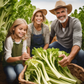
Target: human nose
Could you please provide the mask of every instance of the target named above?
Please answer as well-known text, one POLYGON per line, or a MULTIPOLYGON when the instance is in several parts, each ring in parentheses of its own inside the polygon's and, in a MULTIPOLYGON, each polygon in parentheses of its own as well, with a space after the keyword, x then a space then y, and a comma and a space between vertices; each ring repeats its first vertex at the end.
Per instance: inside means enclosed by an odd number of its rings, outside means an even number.
POLYGON ((62 16, 64 14, 60 13, 59 12, 59 16, 62 16))
POLYGON ((26 33, 26 31, 24 30, 21 31, 24 33, 26 33))

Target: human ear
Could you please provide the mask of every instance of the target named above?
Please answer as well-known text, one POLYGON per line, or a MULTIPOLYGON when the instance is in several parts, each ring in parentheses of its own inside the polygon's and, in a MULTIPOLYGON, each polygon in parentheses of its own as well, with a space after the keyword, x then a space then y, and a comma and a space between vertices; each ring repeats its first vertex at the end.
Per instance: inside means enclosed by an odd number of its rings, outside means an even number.
POLYGON ((12 31, 14 32, 15 30, 13 27, 12 31))
POLYGON ((14 32, 15 28, 13 28, 13 30, 14 32))
POLYGON ((68 15, 69 13, 68 9, 67 11, 66 11, 68 15))

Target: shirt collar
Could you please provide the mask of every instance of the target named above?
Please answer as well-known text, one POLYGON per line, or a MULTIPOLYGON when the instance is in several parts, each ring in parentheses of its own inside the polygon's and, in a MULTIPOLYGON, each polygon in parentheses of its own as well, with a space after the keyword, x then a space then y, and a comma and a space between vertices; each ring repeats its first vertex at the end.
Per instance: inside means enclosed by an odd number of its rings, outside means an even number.
MULTIPOLYGON (((70 17, 68 15, 68 20, 67 24, 65 28, 69 27, 70 17)), ((62 25, 59 21, 58 25, 59 23, 59 28, 63 29, 62 28, 62 25)))

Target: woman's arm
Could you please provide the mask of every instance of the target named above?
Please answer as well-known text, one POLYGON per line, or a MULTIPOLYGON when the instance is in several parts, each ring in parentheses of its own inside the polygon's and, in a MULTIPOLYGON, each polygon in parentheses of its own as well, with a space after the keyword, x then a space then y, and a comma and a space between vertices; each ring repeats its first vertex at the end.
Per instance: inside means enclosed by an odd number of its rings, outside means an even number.
POLYGON ((45 45, 44 45, 43 49, 47 49, 49 46, 50 35, 49 28, 48 26, 43 26, 45 27, 44 30, 44 41, 45 45))
POLYGON ((28 30, 27 35, 28 36, 27 43, 27 52, 29 55, 30 57, 30 52, 31 40, 31 35, 32 33, 31 26, 32 25, 28 26, 28 30))
POLYGON ((48 48, 49 44, 44 44, 46 45, 42 48, 46 50, 48 48))
POLYGON ((28 47, 27 49, 27 53, 29 54, 30 57, 30 47, 28 47))

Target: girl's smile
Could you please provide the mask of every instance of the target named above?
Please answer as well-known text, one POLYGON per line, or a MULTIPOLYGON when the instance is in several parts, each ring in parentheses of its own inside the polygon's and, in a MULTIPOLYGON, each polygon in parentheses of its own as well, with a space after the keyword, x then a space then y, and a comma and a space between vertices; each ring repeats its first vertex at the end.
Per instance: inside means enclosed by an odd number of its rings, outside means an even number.
POLYGON ((27 26, 25 24, 21 24, 17 26, 17 27, 13 29, 14 31, 14 35, 16 38, 20 38, 20 39, 24 36, 25 36, 27 30, 27 26))

